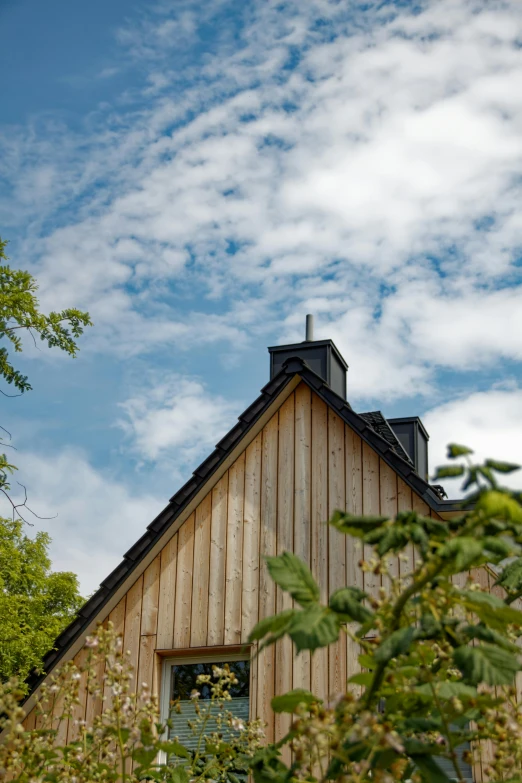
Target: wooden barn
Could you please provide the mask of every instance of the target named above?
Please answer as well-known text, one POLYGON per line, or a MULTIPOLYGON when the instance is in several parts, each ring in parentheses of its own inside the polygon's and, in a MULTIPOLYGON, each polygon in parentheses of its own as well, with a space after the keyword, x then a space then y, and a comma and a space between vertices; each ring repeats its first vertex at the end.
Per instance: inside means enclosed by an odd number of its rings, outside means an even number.
MULTIPOLYGON (((161 698, 163 718, 167 717, 169 703, 205 664, 229 661, 241 673, 239 690, 233 701, 238 714, 264 719, 269 740, 280 737, 288 725, 289 716, 272 714, 270 705, 273 695, 300 686, 326 698, 344 688, 347 677, 356 671, 358 651, 344 635, 334 647, 315 653, 312 667, 309 654, 294 656, 288 639, 254 657, 254 648, 245 646, 252 627, 260 619, 286 607, 287 599, 270 579, 262 556, 291 550, 308 563, 324 595, 343 585, 359 585, 372 594, 381 588, 381 577, 361 571, 358 544, 324 524, 336 508, 359 514, 394 514, 399 510, 415 509, 426 515, 445 518, 457 508, 427 482, 427 435, 418 417, 386 421, 380 412, 356 414, 346 399, 347 364, 331 340, 309 341, 270 349, 270 379, 257 398, 161 512, 58 639, 43 663, 47 673, 69 658, 82 659, 86 636, 108 617, 122 635, 134 666, 136 682, 148 682, 161 698)), ((78 717, 90 719, 100 706, 85 695, 78 717)), ((30 709, 43 677, 33 679, 26 708, 30 709)), ((76 729, 72 721, 63 730, 71 740, 76 729)), ((34 713, 29 712, 25 725, 34 726, 34 713)), ((408 567, 397 560, 391 568, 408 567)))

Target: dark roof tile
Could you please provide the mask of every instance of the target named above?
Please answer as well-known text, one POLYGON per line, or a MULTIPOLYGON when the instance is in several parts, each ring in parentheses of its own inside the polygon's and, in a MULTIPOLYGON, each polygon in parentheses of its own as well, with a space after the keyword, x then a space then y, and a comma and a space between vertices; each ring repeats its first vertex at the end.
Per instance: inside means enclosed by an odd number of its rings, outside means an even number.
POLYGON ((373 411, 359 414, 375 432, 381 436, 393 449, 398 454, 409 462, 411 461, 409 456, 402 446, 385 417, 383 415, 380 411, 373 411))

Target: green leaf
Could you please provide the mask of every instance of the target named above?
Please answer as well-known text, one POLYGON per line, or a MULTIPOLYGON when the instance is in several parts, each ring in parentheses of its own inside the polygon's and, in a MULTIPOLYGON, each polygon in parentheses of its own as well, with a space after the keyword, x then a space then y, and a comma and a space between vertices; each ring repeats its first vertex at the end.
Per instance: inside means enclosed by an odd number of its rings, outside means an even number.
POLYGON ((387 528, 377 547, 377 552, 380 557, 391 551, 398 551, 403 549, 408 542, 408 538, 404 530, 392 525, 391 527, 387 528))
MULTIPOLYGON (((443 700, 450 700, 453 698, 471 698, 473 699, 477 697, 477 690, 474 686, 467 685, 461 682, 440 682, 435 684, 436 691, 439 698, 443 700)), ((427 683, 416 687, 414 690, 422 695, 432 696, 431 686, 427 683)))
POLYGON ((522 525, 522 507, 515 499, 505 492, 498 490, 488 490, 480 495, 475 505, 476 510, 481 511, 487 518, 497 518, 522 525))
POLYGON ((493 594, 477 591, 460 590, 456 591, 461 598, 464 607, 475 614, 487 625, 489 625, 498 630, 503 630, 507 624, 512 624, 522 626, 522 612, 507 605, 499 598, 493 594))
POLYGON ((514 543, 503 538, 491 536, 486 536, 483 541, 484 548, 501 559, 510 557, 514 554, 518 554, 520 550, 514 543))
POLYGON ((170 769, 170 780, 174 783, 189 783, 189 777, 187 772, 183 766, 177 766, 170 769))
POLYGON ((463 536, 451 539, 439 550, 438 554, 442 559, 453 561, 453 568, 458 572, 466 570, 482 556, 483 552, 483 546, 481 540, 475 538, 463 536))
POLYGON ((158 750, 155 746, 151 749, 146 749, 142 747, 138 747, 131 754, 134 761, 138 763, 142 768, 146 768, 150 766, 158 754, 158 750))
POLYGON ((498 472, 507 474, 515 471, 520 469, 521 466, 517 464, 494 460, 489 459, 485 461, 485 465, 495 471, 498 472))
POLYGON ((330 608, 335 612, 348 618, 353 621, 363 623, 373 617, 373 613, 361 603, 368 594, 356 587, 345 587, 337 590, 331 595, 329 603, 330 608))
POLYGON ((458 477, 463 475, 465 470, 464 466, 460 465, 451 465, 449 466, 442 466, 437 468, 434 478, 434 480, 445 478, 458 477))
POLYGON ((336 528, 339 532, 352 535, 360 538, 373 530, 382 526, 384 522, 388 521, 389 517, 383 516, 367 516, 353 515, 336 511, 330 520, 329 524, 336 528))
POLYGON ((282 695, 274 697, 271 702, 271 705, 274 712, 279 713, 294 713, 299 705, 309 706, 319 700, 309 691, 302 689, 294 689, 282 695))
POLYGON ((338 639, 340 627, 336 614, 328 608, 315 604, 297 613, 293 618, 288 632, 295 644, 298 652, 305 650, 313 650, 324 647, 338 639))
POLYGON ((249 635, 248 640, 250 642, 262 639, 269 634, 271 634, 270 638, 267 640, 266 645, 273 643, 287 632, 296 611, 292 609, 287 609, 280 613, 263 619, 256 624, 249 635))
POLYGON ((476 639, 494 644, 508 651, 516 654, 520 654, 520 648, 506 637, 502 634, 482 624, 477 625, 471 625, 465 626, 462 630, 462 632, 469 640, 476 639))
POLYGON ((361 653, 358 657, 358 661, 361 667, 367 669, 371 670, 375 669, 377 665, 373 655, 365 653, 361 653))
POLYGON ((374 658, 377 663, 386 663, 392 659, 407 651, 413 641, 415 630, 413 627, 408 627, 397 630, 384 640, 375 651, 374 658))
POLYGON ((367 687, 369 687, 372 683, 375 675, 371 672, 361 672, 351 676, 347 682, 367 687))
POLYGON ((472 450, 465 446, 453 443, 448 445, 447 450, 447 457, 451 459, 466 455, 472 454, 473 452, 472 450))
POLYGON ((502 586, 508 590, 516 592, 522 589, 522 556, 507 565, 500 574, 495 584, 502 586))
POLYGON ((182 744, 174 740, 170 741, 171 740, 159 743, 159 749, 163 751, 168 755, 174 755, 183 758, 190 759, 191 757, 190 753, 182 744))
POLYGON ((266 557, 269 572, 272 578, 280 587, 291 595, 303 608, 318 602, 320 597, 319 589, 307 565, 291 552, 285 552, 281 555, 266 557))
POLYGON ((454 662, 466 681, 471 684, 478 685, 482 683, 493 686, 498 685, 511 684, 516 674, 520 669, 520 664, 516 656, 491 644, 485 643, 474 647, 464 646, 456 648, 453 653, 454 662))
POLYGON ((417 755, 412 757, 414 762, 420 773, 425 783, 451 783, 451 780, 430 755, 417 755))

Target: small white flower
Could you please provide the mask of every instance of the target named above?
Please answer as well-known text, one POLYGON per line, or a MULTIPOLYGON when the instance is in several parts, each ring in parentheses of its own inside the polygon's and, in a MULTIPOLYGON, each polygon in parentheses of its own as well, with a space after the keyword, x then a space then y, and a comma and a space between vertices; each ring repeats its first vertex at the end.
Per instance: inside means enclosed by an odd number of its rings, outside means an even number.
POLYGON ((190 698, 190 699, 194 700, 199 698, 200 694, 200 692, 194 689, 191 691, 190 698))
POLYGON ((245 726, 243 721, 238 718, 233 718, 231 721, 231 727, 235 730, 240 731, 244 730, 245 726))

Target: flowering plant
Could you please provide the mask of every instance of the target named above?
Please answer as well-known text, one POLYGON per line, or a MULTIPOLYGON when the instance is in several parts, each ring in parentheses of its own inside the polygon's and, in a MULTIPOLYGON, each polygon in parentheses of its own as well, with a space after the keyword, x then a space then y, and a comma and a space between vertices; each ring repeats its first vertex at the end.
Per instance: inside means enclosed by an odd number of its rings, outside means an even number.
POLYGON ((473 765, 488 781, 522 783, 522 694, 520 690, 522 618, 519 607, 522 594, 522 494, 500 487, 497 476, 515 471, 518 466, 491 460, 474 465, 468 448, 451 444, 448 458, 464 460, 439 469, 436 478, 463 476, 463 489, 471 489, 466 511, 445 519, 405 510, 392 519, 385 516, 360 517, 337 511, 329 523, 339 533, 357 538, 371 554, 358 565, 383 586, 371 595, 352 584, 334 591, 327 605, 321 604, 319 588, 307 566, 289 552, 266 560, 273 580, 295 600, 294 608, 258 622, 249 639, 269 645, 288 634, 298 651, 327 647, 344 634, 359 654, 360 671, 350 677, 346 690, 332 696, 328 705, 306 690, 295 690, 272 699, 273 710, 295 716, 287 737, 258 753, 252 764, 256 783, 290 783, 296 780, 351 783, 392 783, 396 781, 435 783, 470 780, 473 765), (391 556, 398 556, 399 568, 390 569, 391 556), (290 751, 285 764, 280 751, 285 744, 290 751))
POLYGON ((185 783, 213 780, 222 783, 238 783, 237 774, 247 769, 248 761, 260 747, 263 731, 258 723, 237 722, 226 708, 232 676, 226 666, 214 673, 211 700, 200 705, 196 693, 197 716, 191 727, 196 736, 196 752, 185 747, 176 738, 165 739, 172 722, 160 723, 158 704, 147 683, 143 683, 137 693, 133 692, 134 673, 120 639, 109 622, 108 628, 100 627, 86 642, 87 653, 81 666, 69 661, 39 689, 36 706, 36 728, 24 730, 25 713, 19 702, 22 692, 14 679, 0 686, 0 730, 4 731, 0 748, 0 777, 19 783, 110 783, 114 782, 129 783, 145 780, 185 783), (207 735, 210 714, 214 717, 218 729, 207 735), (91 717, 87 720, 86 698, 90 706, 91 717), (102 680, 96 675, 101 666, 104 673, 102 680), (169 759, 169 763, 160 763, 160 757, 169 759))

